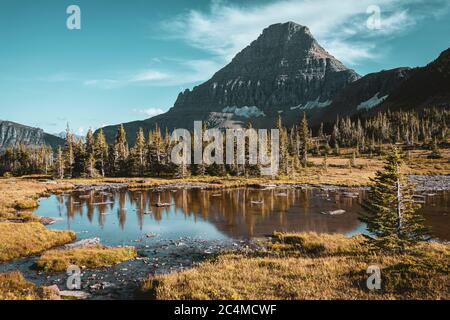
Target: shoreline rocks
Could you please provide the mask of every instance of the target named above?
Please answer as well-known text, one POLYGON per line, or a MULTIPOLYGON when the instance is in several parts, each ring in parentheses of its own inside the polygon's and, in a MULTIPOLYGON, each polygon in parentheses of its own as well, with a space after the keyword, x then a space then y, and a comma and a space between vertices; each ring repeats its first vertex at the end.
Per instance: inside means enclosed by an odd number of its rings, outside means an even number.
POLYGON ((330 211, 320 212, 324 215, 328 215, 333 216, 342 215, 346 213, 346 211, 344 210, 332 210, 334 211, 330 211))
POLYGON ((75 184, 73 190, 73 191, 84 192, 90 191, 105 192, 124 189, 129 188, 129 184, 125 183, 116 183, 100 184, 92 183, 94 184, 85 183, 83 184, 75 184))
POLYGON ((96 238, 85 239, 63 246, 63 249, 74 249, 90 247, 99 245, 100 243, 100 238, 96 238))
POLYGON ((450 175, 409 175, 409 181, 416 185, 416 191, 419 192, 442 191, 446 191, 450 190, 450 175))

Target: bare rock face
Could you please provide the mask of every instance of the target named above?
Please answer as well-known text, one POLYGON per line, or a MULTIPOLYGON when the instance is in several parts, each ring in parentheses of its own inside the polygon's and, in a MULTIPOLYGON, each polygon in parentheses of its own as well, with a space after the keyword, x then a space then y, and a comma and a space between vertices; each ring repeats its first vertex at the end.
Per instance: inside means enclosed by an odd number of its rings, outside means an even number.
POLYGON ((91 247, 95 246, 100 245, 100 238, 91 238, 89 239, 85 239, 63 246, 63 249, 74 249, 91 247))
POLYGON ((235 118, 242 119, 262 120, 266 117, 273 118, 280 113, 295 110, 306 110, 324 107, 330 105, 335 95, 349 84, 360 78, 358 74, 347 68, 318 44, 307 27, 291 22, 281 24, 275 24, 265 29, 260 37, 239 53, 229 64, 219 71, 209 80, 191 91, 187 90, 179 95, 171 112, 182 112, 188 110, 196 115, 203 114, 203 118, 213 112, 232 114, 235 118))
POLYGON ((17 145, 22 144, 29 146, 36 146, 45 144, 50 146, 55 147, 64 143, 63 139, 45 133, 42 129, 36 128, 31 127, 8 121, 0 120, 0 150, 3 150, 8 147, 17 145))
POLYGON ((14 145, 22 143, 25 144, 38 145, 44 143, 44 131, 40 129, 23 126, 12 122, 6 121, 0 121, 0 147, 14 145))

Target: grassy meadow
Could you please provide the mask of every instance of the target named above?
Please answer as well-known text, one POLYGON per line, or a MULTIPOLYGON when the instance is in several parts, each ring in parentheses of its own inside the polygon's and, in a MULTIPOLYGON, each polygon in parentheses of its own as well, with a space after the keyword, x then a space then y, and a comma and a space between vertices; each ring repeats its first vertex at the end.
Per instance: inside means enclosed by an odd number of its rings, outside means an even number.
POLYGON ((361 236, 350 238, 340 235, 320 235, 313 233, 301 234, 275 234, 272 242, 264 244, 266 250, 241 254, 232 253, 221 255, 187 271, 167 275, 151 276, 142 284, 141 297, 145 299, 180 300, 346 300, 438 299, 450 300, 450 250, 449 245, 423 243, 418 246, 415 252, 403 255, 379 255, 369 254, 366 250, 361 236), (367 268, 373 265, 381 266, 382 289, 373 291, 367 289, 367 268))

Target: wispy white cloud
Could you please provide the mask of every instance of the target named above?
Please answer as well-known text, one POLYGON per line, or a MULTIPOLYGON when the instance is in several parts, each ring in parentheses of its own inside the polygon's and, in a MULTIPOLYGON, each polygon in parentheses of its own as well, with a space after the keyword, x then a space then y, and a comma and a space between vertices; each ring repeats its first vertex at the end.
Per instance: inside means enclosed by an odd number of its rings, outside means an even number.
POLYGON ((119 81, 118 80, 110 79, 91 79, 93 80, 88 80, 84 81, 84 85, 87 86, 98 87, 106 89, 110 89, 121 85, 119 81))
POLYGON ((155 81, 166 80, 170 78, 170 75, 166 73, 155 70, 145 70, 145 71, 137 73, 136 75, 132 76, 129 80, 129 82, 142 82, 155 81))
POLYGON ((84 81, 84 86, 96 87, 106 89, 111 89, 131 85, 156 86, 180 86, 194 83, 204 81, 211 77, 217 70, 224 66, 220 62, 213 60, 204 60, 200 59, 190 60, 177 60, 171 59, 166 61, 166 59, 161 59, 159 63, 166 62, 171 67, 158 66, 158 68, 145 69, 137 71, 121 77, 100 79, 92 79, 84 81))
POLYGON ((292 21, 308 26, 319 42, 323 44, 327 50, 345 63, 356 64, 362 60, 376 57, 376 46, 372 45, 375 37, 387 37, 396 35, 407 30, 419 20, 434 14, 435 10, 421 11, 419 5, 431 6, 441 12, 443 6, 448 7, 448 0, 413 0, 408 2, 401 0, 319 0, 315 1, 305 0, 286 0, 254 5, 242 4, 231 4, 224 1, 213 0, 208 11, 192 10, 162 24, 163 30, 168 30, 171 37, 183 40, 189 45, 206 51, 226 62, 230 61, 232 57, 246 46, 259 35, 264 28, 272 24, 281 22, 292 21), (381 12, 380 28, 376 30, 367 28, 366 22, 370 15, 366 11, 370 5, 377 5, 381 12), (410 6, 415 10, 407 10, 410 6))
POLYGON ((137 113, 142 114, 148 117, 153 117, 157 115, 161 114, 165 112, 163 109, 159 108, 148 108, 144 109, 133 109, 133 112, 137 113))

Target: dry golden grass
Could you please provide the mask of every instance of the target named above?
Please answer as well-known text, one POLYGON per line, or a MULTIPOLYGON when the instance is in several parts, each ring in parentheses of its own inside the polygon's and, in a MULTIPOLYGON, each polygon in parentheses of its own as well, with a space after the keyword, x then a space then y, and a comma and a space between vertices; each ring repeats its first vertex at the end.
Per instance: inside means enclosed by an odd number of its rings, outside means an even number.
POLYGON ((133 247, 113 247, 95 246, 91 247, 65 250, 53 250, 45 252, 36 262, 36 266, 47 272, 61 272, 66 270, 71 265, 76 265, 81 267, 92 268, 105 267, 110 266, 129 260, 134 259, 137 255, 136 249, 133 247))
POLYGON ((225 254, 185 272, 150 277, 142 286, 143 297, 166 300, 191 299, 195 300, 224 299, 276 300, 281 299, 309 300, 338 299, 450 299, 450 286, 449 263, 450 251, 448 246, 433 244, 423 244, 421 250, 424 254, 416 256, 375 256, 364 253, 360 237, 346 239, 342 236, 310 234, 296 235, 276 235, 274 242, 284 246, 274 249, 270 247, 266 254, 225 254), (369 291, 366 286, 367 277, 366 270, 371 265, 378 265, 382 267, 383 288, 379 291, 369 291), (321 248, 318 253, 316 248, 321 248))
POLYGON ((39 288, 32 283, 26 280, 20 272, 11 272, 7 273, 0 273, 0 300, 43 300, 51 298, 50 292, 43 288, 39 288))
POLYGON ((41 224, 36 222, 20 223, 2 222, 0 225, 0 262, 4 262, 16 258, 40 253, 51 248, 69 243, 75 240, 76 237, 74 233, 70 231, 53 231, 49 230, 41 224))
POLYGON ((47 195, 54 191, 67 189, 72 187, 71 185, 66 183, 52 184, 44 183, 29 179, 13 178, 6 179, 2 178, 0 181, 0 219, 23 221, 39 221, 38 217, 32 215, 31 210, 35 209, 38 205, 38 199, 43 196, 47 195))
POLYGON ((407 166, 409 170, 407 172, 410 174, 440 175, 450 175, 450 149, 441 149, 442 159, 428 159, 428 155, 430 154, 430 150, 417 150, 411 151, 411 159, 406 161, 407 166))
POLYGON ((368 252, 364 244, 364 237, 360 235, 350 238, 340 234, 318 234, 314 232, 300 233, 288 233, 274 232, 273 237, 274 241, 268 244, 266 244, 269 250, 278 251, 285 251, 291 254, 320 256, 357 255, 367 254, 368 252))

